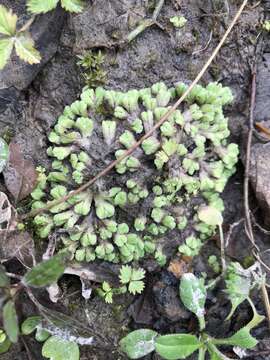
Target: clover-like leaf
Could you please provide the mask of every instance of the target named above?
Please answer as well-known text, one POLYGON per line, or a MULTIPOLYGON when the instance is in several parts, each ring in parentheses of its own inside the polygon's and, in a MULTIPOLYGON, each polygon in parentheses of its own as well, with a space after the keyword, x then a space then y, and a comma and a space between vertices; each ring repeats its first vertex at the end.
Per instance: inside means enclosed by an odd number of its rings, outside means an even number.
POLYGON ((200 220, 208 225, 212 226, 221 225, 223 221, 222 213, 215 208, 211 206, 204 206, 199 210, 198 215, 198 216, 200 220))
POLYGON ((4 5, 0 5, 0 33, 4 35, 11 36, 15 35, 16 31, 17 15, 13 13, 11 9, 7 9, 4 5))
POLYGON ((50 359, 51 360, 79 360, 80 358, 80 353, 79 348, 77 343, 70 341, 64 340, 58 337, 54 336, 52 336, 45 342, 42 348, 42 356, 43 356, 50 359))
POLYGON ((125 352, 130 359, 138 359, 152 352, 155 348, 155 338, 157 337, 158 333, 152 330, 146 329, 140 329, 132 332, 125 337, 120 341, 120 347, 123 352, 125 352))
POLYGON ((28 33, 24 32, 21 32, 15 39, 15 49, 18 56, 24 61, 30 64, 35 64, 40 63, 41 57, 39 51, 34 48, 34 42, 33 40, 28 33))
MULTIPOLYGON (((8 61, 11 55, 13 48, 14 43, 14 39, 12 38, 3 38, 5 39, 0 39, 0 70, 4 68, 8 61)), ((1 148, 1 141, 2 139, 0 137, 0 173, 3 169, 3 164, 4 164, 2 156, 3 156, 1 148)))
POLYGON ((45 287, 50 285, 58 280, 63 273, 65 269, 66 258, 66 254, 60 253, 46 261, 42 262, 34 267, 34 268, 27 272, 22 281, 25 285, 33 287, 45 287))
POLYGON ((161 336, 156 339, 155 346, 156 352, 160 355, 165 359, 170 360, 184 359, 200 348, 203 344, 196 336, 188 334, 175 334, 171 335, 167 335, 161 336))
POLYGON ((4 305, 3 310, 3 321, 4 329, 9 339, 12 343, 16 343, 18 340, 19 331, 18 320, 14 302, 10 300, 4 305))
POLYGON ((27 3, 27 10, 35 14, 45 13, 50 11, 54 9, 56 7, 59 0, 28 0, 27 3))
POLYGON ((85 6, 85 5, 84 1, 78 0, 61 0, 61 5, 65 10, 70 12, 79 13, 83 11, 85 6))

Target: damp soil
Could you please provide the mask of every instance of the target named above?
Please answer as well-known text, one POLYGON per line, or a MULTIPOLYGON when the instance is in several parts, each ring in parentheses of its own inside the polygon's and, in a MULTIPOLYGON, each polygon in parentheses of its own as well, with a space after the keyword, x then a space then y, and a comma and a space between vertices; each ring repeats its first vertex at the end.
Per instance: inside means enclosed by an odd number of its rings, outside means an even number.
MULTIPOLYGON (((49 166, 49 161, 46 155, 47 135, 65 106, 76 100, 85 84, 80 69, 76 64, 77 56, 87 50, 102 51, 105 58, 103 69, 106 73, 104 88, 124 90, 149 86, 158 81, 163 81, 170 86, 179 80, 189 83, 194 79, 220 40, 240 4, 241 0, 166 0, 158 18, 158 22, 147 29, 130 43, 125 42, 125 38, 141 19, 151 16, 155 2, 143 0, 89 0, 85 11, 78 15, 67 14, 60 8, 48 14, 37 17, 31 31, 43 59, 41 64, 32 66, 22 64, 15 56, 11 62, 0 74, 0 135, 16 139, 26 157, 32 159, 36 165, 49 166), (188 21, 183 29, 175 29, 168 19, 181 13, 188 21)), ((178 296, 179 280, 171 264, 178 259, 173 257, 165 269, 156 268, 153 264, 148 264, 149 274, 146 280, 146 290, 142 295, 135 298, 126 295, 118 299, 111 305, 107 305, 96 295, 86 302, 80 295, 80 283, 76 277, 67 276, 59 283, 64 295, 57 306, 91 328, 94 333, 102 334, 105 345, 96 348, 82 347, 81 360, 114 360, 127 359, 116 350, 118 342, 129 330, 145 327, 154 329, 161 333, 196 331, 196 321, 183 307, 178 296)), ((270 1, 250 1, 219 54, 207 71, 201 82, 219 81, 233 90, 234 102, 226 111, 229 119, 232 140, 240 145, 242 161, 244 160, 251 84, 251 68, 255 60, 258 68, 257 81, 256 121, 267 120, 270 108, 270 36, 261 32, 261 24, 270 13, 270 1)), ((208 332, 214 336, 225 337, 238 329, 249 320, 251 315, 248 307, 243 304, 230 321, 224 321, 230 306, 220 286, 210 293, 207 300, 208 332)), ((230 180, 223 194, 225 204, 224 229, 228 231, 229 225, 244 218, 243 192, 244 166, 239 160, 237 172, 230 180)), ((231 259, 244 263, 251 253, 251 248, 242 222, 232 234, 226 253, 231 259)), ((12 347, 10 352, 0 356, 4 360, 42 359, 40 345, 28 336, 12 347)), ((245 358, 257 360, 270 358, 270 347, 269 330, 265 321, 253 333, 261 342, 249 358, 248 351, 245 358)), ((218 242, 215 237, 208 241, 202 252, 189 265, 195 273, 206 272, 211 274, 206 261, 210 254, 219 254, 218 242)), ((267 202, 262 206, 255 186, 252 194, 251 209, 262 226, 270 215, 267 202)), ((25 22, 28 18, 23 0, 2 0, 3 4, 15 10, 25 22)), ((257 230, 255 236, 262 251, 269 248, 269 235, 257 230)), ((22 316, 32 315, 36 311, 26 298, 22 306, 22 316)), ((255 292, 253 299, 260 312, 264 313, 261 296, 255 292)), ((159 359, 154 353, 145 359, 159 359)), ((265 253, 264 261, 270 266, 270 260, 265 253)), ((6 190, 0 177, 0 190, 6 190)), ((234 355, 228 350, 227 355, 234 355)), ((259 181, 255 178, 253 185, 259 181)))

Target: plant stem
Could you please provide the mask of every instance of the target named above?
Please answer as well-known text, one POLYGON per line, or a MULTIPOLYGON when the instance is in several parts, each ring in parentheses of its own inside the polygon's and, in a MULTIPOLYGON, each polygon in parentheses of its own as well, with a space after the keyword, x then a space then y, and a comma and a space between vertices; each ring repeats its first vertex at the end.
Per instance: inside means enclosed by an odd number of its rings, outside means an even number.
POLYGON ((33 217, 48 210, 54 206, 62 203, 85 190, 93 184, 99 179, 109 173, 110 170, 135 151, 142 143, 145 140, 153 134, 174 112, 184 100, 194 87, 200 80, 217 55, 236 23, 243 11, 248 1, 249 0, 244 0, 227 30, 223 36, 220 42, 195 79, 184 93, 161 119, 143 136, 129 149, 120 157, 112 162, 103 170, 83 185, 65 196, 54 201, 48 202, 46 206, 42 208, 33 210, 29 213, 22 216, 22 219, 32 218, 33 217))
POLYGON ((220 243, 221 262, 222 268, 222 274, 225 274, 226 270, 226 264, 225 253, 224 236, 222 226, 222 224, 219 224, 218 227, 219 227, 220 243))
POLYGON ((202 317, 198 317, 199 323, 200 332, 201 330, 202 332, 205 328, 206 323, 205 325, 205 320, 204 316, 200 316, 202 317))
POLYGON ((199 349, 199 353, 198 360, 205 360, 206 350, 207 350, 205 346, 204 346, 199 349))

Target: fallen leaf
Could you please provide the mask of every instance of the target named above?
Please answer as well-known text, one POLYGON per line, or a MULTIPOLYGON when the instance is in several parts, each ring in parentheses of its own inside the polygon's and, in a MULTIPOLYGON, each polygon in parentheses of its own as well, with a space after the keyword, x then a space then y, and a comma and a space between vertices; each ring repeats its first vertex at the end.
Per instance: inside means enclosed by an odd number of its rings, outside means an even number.
POLYGON ((14 197, 15 201, 19 201, 27 197, 34 189, 36 185, 37 177, 37 173, 33 164, 31 161, 25 159, 22 153, 19 145, 15 143, 11 143, 9 146, 9 158, 8 163, 3 173, 5 181, 6 186, 9 191, 14 197))
POLYGON ((7 228, 10 222, 12 214, 12 207, 7 196, 2 192, 0 192, 0 229, 7 228))
POLYGON ((190 272, 191 268, 191 259, 193 258, 187 257, 180 257, 182 258, 178 258, 172 259, 168 267, 168 271, 172 273, 178 279, 180 279, 184 273, 190 272))
POLYGON ((48 331, 52 335, 57 335, 75 342, 81 345, 104 344, 104 338, 99 334, 95 334, 94 331, 77 320, 67 315, 49 308, 45 307, 39 303, 35 304, 37 305, 41 315, 43 316, 42 324, 42 328, 48 331))
POLYGON ((0 261, 6 260, 5 261, 13 258, 17 258, 25 267, 31 268, 35 263, 34 258, 34 242, 32 236, 27 232, 22 232, 17 230, 9 231, 0 231, 0 261))

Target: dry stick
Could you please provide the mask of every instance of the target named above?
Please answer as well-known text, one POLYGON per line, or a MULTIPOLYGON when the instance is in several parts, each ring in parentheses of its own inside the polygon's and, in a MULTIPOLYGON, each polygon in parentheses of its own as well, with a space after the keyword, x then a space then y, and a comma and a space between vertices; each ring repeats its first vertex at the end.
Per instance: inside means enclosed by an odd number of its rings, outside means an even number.
POLYGON ((83 185, 82 186, 63 197, 54 201, 49 202, 45 207, 38 209, 33 210, 29 213, 22 216, 22 219, 25 219, 33 217, 48 210, 52 207, 68 200, 72 197, 87 189, 89 187, 99 179, 104 176, 112 169, 123 160, 128 156, 134 152, 142 143, 145 140, 149 137, 167 120, 169 116, 173 114, 174 112, 199 81, 202 77, 218 53, 240 16, 248 1, 249 0, 244 0, 241 6, 237 12, 233 20, 216 48, 208 60, 205 64, 200 72, 192 83, 184 93, 178 100, 158 122, 154 125, 152 129, 143 136, 129 149, 120 157, 112 162, 103 170, 83 185))
POLYGON ((259 249, 255 243, 255 241, 252 227, 252 223, 250 214, 249 201, 249 183, 250 167, 251 145, 253 136, 254 124, 254 112, 256 96, 256 67, 254 67, 252 74, 251 97, 250 105, 249 126, 246 154, 245 168, 244 185, 244 205, 246 226, 246 230, 248 237, 252 244, 255 249, 259 252, 259 249))
MULTIPOLYGON (((269 270, 269 268, 264 263, 259 256, 260 250, 256 244, 254 235, 253 230, 250 210, 249 205, 249 186, 250 164, 251 148, 254 126, 254 114, 256 95, 256 65, 255 65, 252 72, 251 100, 250 105, 249 127, 247 144, 246 155, 245 167, 244 190, 244 197, 245 219, 245 226, 247 235, 253 246, 253 250, 252 251, 255 258, 264 266, 269 270)), ((261 292, 268 321, 268 325, 270 329, 270 304, 266 286, 265 279, 261 285, 261 292)))

